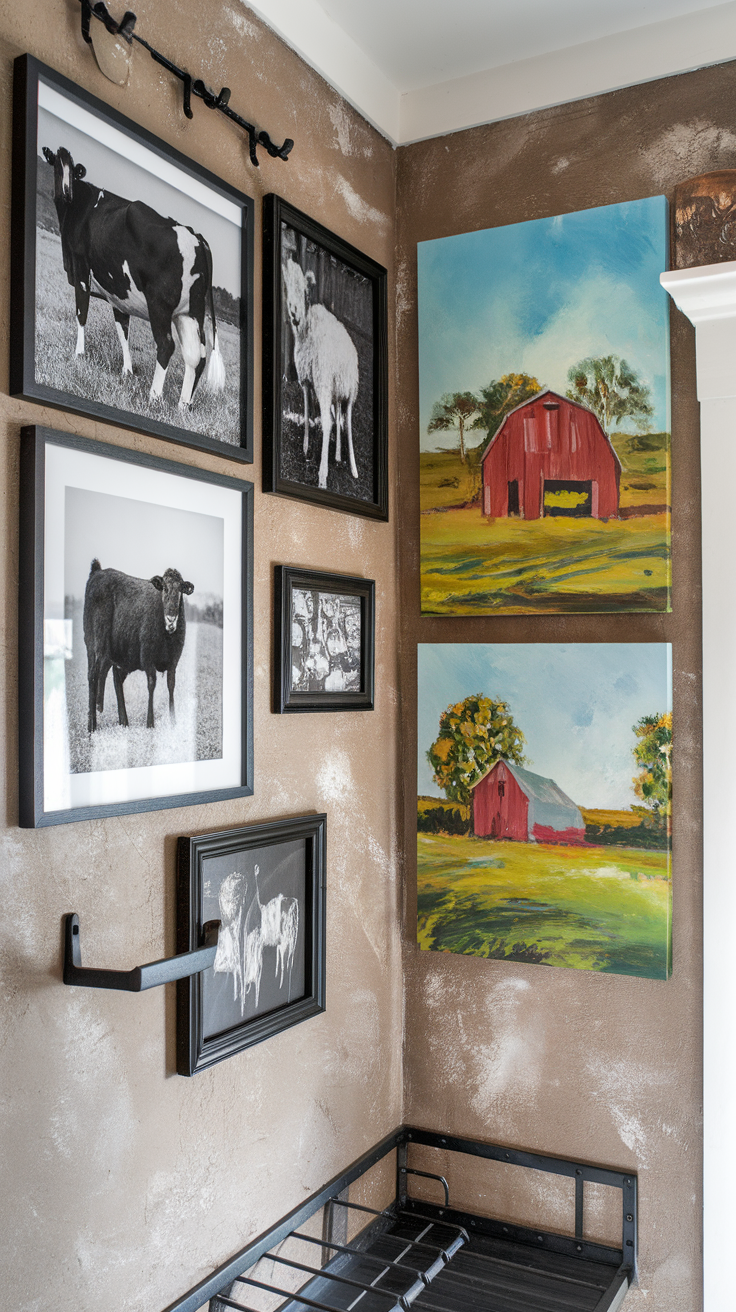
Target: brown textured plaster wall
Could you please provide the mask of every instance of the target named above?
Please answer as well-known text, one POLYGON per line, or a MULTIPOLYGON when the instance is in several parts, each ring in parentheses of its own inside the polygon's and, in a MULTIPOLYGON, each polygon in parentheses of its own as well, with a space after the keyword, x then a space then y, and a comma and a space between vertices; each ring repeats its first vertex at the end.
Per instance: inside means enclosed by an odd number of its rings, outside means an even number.
POLYGON ((230 85, 233 106, 281 139, 290 135, 297 143, 288 164, 263 157, 260 171, 249 166, 244 134, 196 101, 191 123, 180 112, 180 85, 137 49, 129 87, 119 89, 104 78, 80 38, 77 0, 28 0, 0 8, 0 299, 0 504, 3 733, 0 850, 2 965, 1 1304, 20 1312, 52 1304, 60 1312, 155 1312, 398 1124, 401 1114, 401 1010, 395 790, 387 784, 397 773, 396 606, 394 522, 383 524, 260 493, 260 204, 256 230, 256 460, 252 467, 8 398, 7 358, 12 60, 27 50, 252 196, 274 190, 389 267, 392 285, 396 155, 383 139, 237 0, 145 0, 136 6, 140 33, 212 86, 230 85), (35 421, 255 482, 255 797, 249 799, 30 831, 17 828, 16 631, 19 427, 35 421), (60 973, 60 918, 71 909, 80 913, 87 963, 123 968, 173 952, 175 837, 309 811, 328 812, 327 1012, 190 1080, 174 1075, 174 987, 133 995, 64 989, 60 973), (375 713, 278 717, 270 712, 272 567, 276 561, 365 575, 377 579, 377 693, 375 713))
POLYGON ((676 182, 697 172, 735 165, 736 64, 730 63, 413 145, 399 151, 397 278, 399 489, 402 518, 400 634, 405 815, 404 836, 407 854, 406 919, 405 1113, 407 1120, 640 1172, 641 1282, 625 1305, 655 1312, 696 1312, 701 1305, 700 1243, 701 1101, 701 886, 699 437, 692 327, 672 308, 672 354, 674 594, 672 615, 506 617, 457 619, 420 617, 418 590, 418 493, 416 289, 416 241, 662 193, 671 198, 676 182), (551 642, 670 641, 674 647, 675 764, 674 871, 674 971, 668 983, 418 951, 415 943, 416 643, 435 642, 551 642))

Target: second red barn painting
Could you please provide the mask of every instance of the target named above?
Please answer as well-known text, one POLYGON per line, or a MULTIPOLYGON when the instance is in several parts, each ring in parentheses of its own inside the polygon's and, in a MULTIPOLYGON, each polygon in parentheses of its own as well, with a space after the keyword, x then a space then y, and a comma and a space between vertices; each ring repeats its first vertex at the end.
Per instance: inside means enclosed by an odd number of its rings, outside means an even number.
POLYGON ((658 277, 667 266, 667 208, 664 196, 645 199, 423 242, 418 247, 422 613, 433 615, 657 611, 670 610, 669 347, 667 298, 658 277))
POLYGON ((418 939, 422 949, 666 980, 671 970, 671 648, 663 643, 596 644, 419 644, 418 720, 418 939))

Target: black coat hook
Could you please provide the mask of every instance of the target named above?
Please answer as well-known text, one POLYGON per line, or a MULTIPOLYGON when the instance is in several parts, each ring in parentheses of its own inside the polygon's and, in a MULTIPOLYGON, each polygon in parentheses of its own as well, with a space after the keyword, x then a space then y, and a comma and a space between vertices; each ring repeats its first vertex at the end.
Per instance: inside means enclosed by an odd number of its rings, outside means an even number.
POLYGON ((250 160, 255 167, 259 166, 256 149, 259 145, 266 150, 269 156, 286 161, 294 145, 294 141, 287 138, 280 147, 271 141, 269 134, 250 123, 229 107, 231 91, 228 87, 223 87, 218 94, 211 92, 201 78, 193 79, 191 74, 178 66, 157 50, 134 30, 137 20, 136 14, 128 10, 119 23, 110 14, 103 0, 81 0, 81 32, 86 43, 91 44, 90 26, 92 18, 99 20, 111 34, 120 35, 129 44, 136 42, 148 51, 153 60, 165 68, 183 83, 183 112, 188 119, 192 119, 191 97, 195 96, 201 99, 207 107, 219 111, 248 133, 250 160))
POLYGON ((220 926, 220 921, 208 921, 203 928, 203 947, 166 959, 136 967, 128 971, 88 968, 82 966, 79 924, 79 917, 75 912, 65 915, 65 931, 63 977, 64 984, 138 992, 196 974, 213 965, 217 949, 220 926))

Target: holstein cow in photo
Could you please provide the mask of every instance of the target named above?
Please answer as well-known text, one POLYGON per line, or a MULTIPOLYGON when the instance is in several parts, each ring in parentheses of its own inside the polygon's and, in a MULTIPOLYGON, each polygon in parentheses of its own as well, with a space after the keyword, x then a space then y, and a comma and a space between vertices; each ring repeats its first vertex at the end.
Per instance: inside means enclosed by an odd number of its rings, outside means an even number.
POLYGON ((352 413, 359 387, 359 366, 357 350, 345 326, 322 304, 308 305, 309 287, 317 282, 311 270, 305 273, 294 259, 287 259, 282 266, 288 316, 294 335, 294 363, 304 398, 304 455, 308 452, 309 434, 308 387, 311 382, 319 407, 322 432, 322 446, 318 477, 319 488, 326 488, 333 410, 335 415, 336 437, 335 459, 338 464, 342 463, 341 445, 343 409, 347 438, 349 464, 353 479, 358 477, 353 447, 352 426, 352 413))
POLYGON ((55 153, 44 146, 43 156, 54 169, 54 200, 60 228, 64 268, 76 300, 77 336, 76 355, 83 355, 90 296, 110 302, 123 354, 122 376, 133 374, 129 342, 130 317, 148 319, 156 345, 157 361, 150 391, 151 401, 161 398, 167 369, 178 341, 186 367, 178 406, 188 406, 207 362, 206 313, 208 303, 212 326, 212 345, 205 383, 211 390, 222 391, 225 384, 225 368, 219 348, 212 285, 212 254, 206 239, 189 227, 162 216, 141 201, 130 201, 83 181, 87 171, 82 164, 75 164, 69 151, 61 146, 55 153))
POLYGON ((174 696, 176 669, 184 646, 186 631, 184 596, 193 593, 194 585, 184 580, 176 569, 167 569, 164 574, 147 580, 134 577, 112 568, 102 569, 99 560, 93 558, 85 591, 83 629, 88 661, 89 713, 87 730, 91 733, 97 729, 97 714, 103 711, 106 678, 112 667, 117 703, 119 725, 128 727, 123 687, 125 679, 132 671, 143 670, 148 682, 148 704, 147 727, 154 728, 153 698, 158 672, 167 674, 170 718, 175 721, 174 696))

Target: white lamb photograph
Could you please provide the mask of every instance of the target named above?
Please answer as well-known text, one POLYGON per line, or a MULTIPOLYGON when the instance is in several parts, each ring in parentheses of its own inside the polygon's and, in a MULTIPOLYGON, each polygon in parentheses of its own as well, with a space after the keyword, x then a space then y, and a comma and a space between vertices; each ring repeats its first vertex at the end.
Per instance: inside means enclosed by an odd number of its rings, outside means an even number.
POLYGON ((374 498, 374 385, 375 351, 373 324, 373 287, 370 279, 283 221, 281 226, 282 368, 281 392, 282 406, 281 475, 284 479, 369 502, 374 498))

